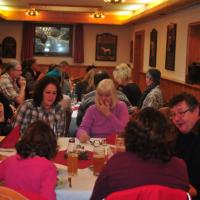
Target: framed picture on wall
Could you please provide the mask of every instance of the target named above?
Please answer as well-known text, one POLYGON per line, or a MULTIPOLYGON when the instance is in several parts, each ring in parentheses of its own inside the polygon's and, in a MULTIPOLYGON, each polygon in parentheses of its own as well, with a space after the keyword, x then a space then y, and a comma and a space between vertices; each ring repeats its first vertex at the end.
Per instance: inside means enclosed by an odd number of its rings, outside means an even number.
POLYGON ((3 39, 2 46, 2 57, 5 58, 16 58, 16 42, 15 38, 11 37, 7 37, 3 39))
POLYGON ((117 43, 117 36, 110 33, 101 33, 103 34, 98 34, 96 37, 96 60, 99 61, 116 61, 116 57, 117 43))
POLYGON ((69 25, 59 24, 35 24, 35 28, 34 47, 34 55, 39 56, 71 56, 72 54, 72 40, 73 26, 69 25))
POLYGON ((156 67, 156 63, 157 47, 157 30, 155 29, 153 29, 150 34, 150 51, 149 62, 149 66, 154 67, 156 67))
POLYGON ((166 69, 174 71, 175 69, 175 57, 176 41, 176 31, 177 25, 173 23, 172 23, 167 26, 167 35, 166 52, 166 56, 165 67, 166 69))

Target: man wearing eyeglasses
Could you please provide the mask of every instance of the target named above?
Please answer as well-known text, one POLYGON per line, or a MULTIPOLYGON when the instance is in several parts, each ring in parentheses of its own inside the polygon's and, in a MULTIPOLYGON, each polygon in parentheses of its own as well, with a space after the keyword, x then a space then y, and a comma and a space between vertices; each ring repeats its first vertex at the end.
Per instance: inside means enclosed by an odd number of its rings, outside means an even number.
POLYGON ((195 188, 193 195, 195 200, 200 200, 200 115, 199 101, 195 97, 188 93, 184 92, 175 96, 171 99, 169 103, 171 114, 171 119, 173 123, 176 127, 178 131, 178 134, 176 144, 176 153, 178 157, 182 158, 186 162, 190 179, 191 186, 195 188))
POLYGON ((17 60, 13 60, 8 63, 6 67, 6 71, 0 78, 0 92, 2 92, 6 97, 9 101, 9 102, 15 106, 18 106, 24 102, 25 96, 25 92, 26 82, 25 78, 21 76, 22 74, 22 69, 21 65, 17 60))

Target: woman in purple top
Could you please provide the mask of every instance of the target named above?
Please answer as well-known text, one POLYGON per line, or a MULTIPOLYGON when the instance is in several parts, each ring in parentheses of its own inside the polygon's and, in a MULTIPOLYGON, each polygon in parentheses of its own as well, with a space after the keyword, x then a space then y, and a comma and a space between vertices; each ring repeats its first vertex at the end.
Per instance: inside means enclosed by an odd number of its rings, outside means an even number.
POLYGON ((0 181, 3 181, 6 186, 16 190, 39 195, 45 199, 52 200, 56 200, 55 188, 57 181, 57 171, 52 161, 50 161, 55 155, 57 152, 57 142, 53 132, 49 126, 43 121, 36 121, 29 126, 26 132, 20 141, 16 145, 17 155, 12 156, 0 163, 0 181))
POLYGON ((85 142, 89 140, 90 137, 107 137, 109 134, 114 133, 122 133, 129 119, 128 111, 127 107, 125 103, 118 100, 117 98, 117 94, 115 86, 112 80, 110 79, 104 79, 99 83, 97 88, 96 90, 96 94, 95 105, 90 106, 87 110, 82 122, 78 130, 77 135, 77 136, 81 142, 85 142))
POLYGON ((99 176, 95 184, 92 195, 90 200, 100 200, 112 193, 117 191, 124 190, 146 185, 160 185, 180 189, 185 191, 189 191, 189 183, 186 165, 183 160, 173 156, 174 154, 174 143, 176 136, 173 126, 168 121, 163 114, 153 108, 147 107, 142 110, 137 118, 133 122, 129 122, 126 128, 124 137, 125 137, 126 152, 117 153, 110 159, 99 176))

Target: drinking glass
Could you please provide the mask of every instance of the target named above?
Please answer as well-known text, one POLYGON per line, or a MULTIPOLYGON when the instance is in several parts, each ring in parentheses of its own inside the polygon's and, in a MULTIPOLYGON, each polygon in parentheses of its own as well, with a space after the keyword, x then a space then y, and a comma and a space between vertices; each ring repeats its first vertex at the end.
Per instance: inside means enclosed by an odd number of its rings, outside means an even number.
POLYGON ((68 152, 68 156, 67 160, 68 166, 68 174, 72 176, 77 175, 78 167, 78 153, 76 152, 68 152))
POLYGON ((104 166, 105 162, 105 151, 104 147, 100 146, 96 147, 94 147, 93 156, 93 174, 96 176, 98 176, 102 170, 104 166))

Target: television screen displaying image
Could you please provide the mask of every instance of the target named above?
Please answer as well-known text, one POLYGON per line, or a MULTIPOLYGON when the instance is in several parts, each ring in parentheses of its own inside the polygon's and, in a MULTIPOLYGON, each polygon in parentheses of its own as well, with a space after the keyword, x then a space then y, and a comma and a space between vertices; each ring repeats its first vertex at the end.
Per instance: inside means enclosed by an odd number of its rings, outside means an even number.
POLYGON ((35 55, 48 56, 70 56, 72 51, 71 49, 72 45, 72 26, 56 25, 36 25, 35 28, 34 48, 34 53, 35 55))

